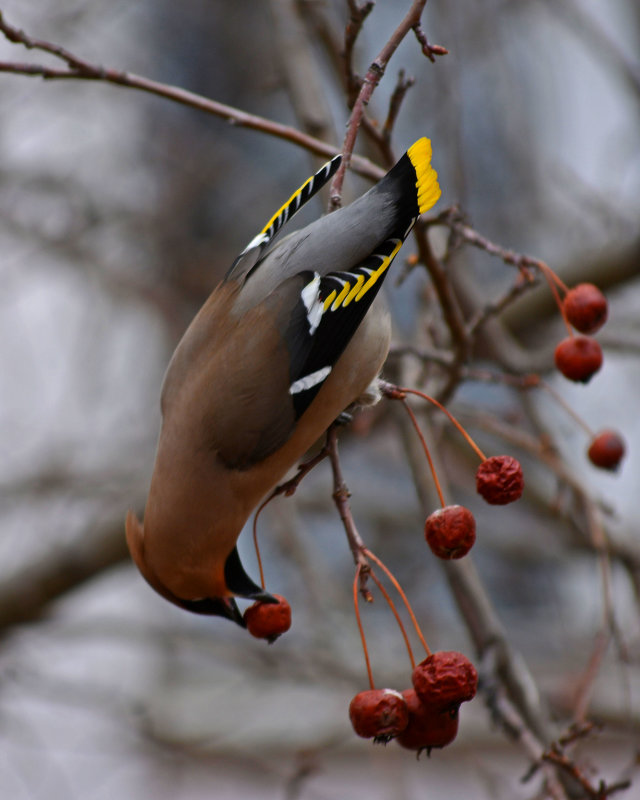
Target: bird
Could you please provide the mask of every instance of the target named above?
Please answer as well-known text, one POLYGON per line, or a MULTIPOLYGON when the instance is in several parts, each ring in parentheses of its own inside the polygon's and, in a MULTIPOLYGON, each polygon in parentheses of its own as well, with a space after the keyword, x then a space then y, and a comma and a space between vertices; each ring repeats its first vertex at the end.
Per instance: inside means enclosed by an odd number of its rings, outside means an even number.
POLYGON ((133 560, 149 585, 170 602, 192 613, 224 617, 245 627, 236 597, 274 603, 274 597, 250 578, 239 559, 236 541, 253 510, 346 409, 379 400, 376 381, 390 348, 391 320, 379 290, 396 255, 419 217, 436 203, 441 194, 428 137, 416 141, 376 185, 353 202, 276 241, 277 235, 286 222, 333 177, 342 160, 337 154, 299 187, 241 252, 188 327, 168 364, 161 391, 162 421, 143 521, 129 510, 125 525, 127 543, 133 560))

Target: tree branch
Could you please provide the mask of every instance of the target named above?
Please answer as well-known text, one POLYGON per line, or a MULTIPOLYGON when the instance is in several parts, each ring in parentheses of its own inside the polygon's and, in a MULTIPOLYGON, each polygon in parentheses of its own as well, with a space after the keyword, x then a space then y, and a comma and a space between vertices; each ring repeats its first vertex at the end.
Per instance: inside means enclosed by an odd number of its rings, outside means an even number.
POLYGON ((105 570, 129 558, 124 531, 123 514, 119 512, 115 518, 99 525, 90 526, 88 530, 71 543, 52 552, 48 552, 36 559, 0 584, 0 632, 4 632, 12 626, 32 621, 42 616, 49 604, 105 570))
MULTIPOLYGON (((250 114, 241 110, 178 87, 154 81, 143 76, 90 63, 61 47, 52 43, 33 38, 7 23, 0 11, 0 30, 10 42, 48 53, 65 62, 68 69, 54 68, 32 63, 0 62, 0 72, 36 77, 41 77, 46 80, 67 80, 71 79, 104 82, 152 94, 224 119, 236 126, 256 130, 271 136, 282 139, 322 157, 331 158, 339 152, 338 148, 294 128, 257 115, 250 114)), ((379 180, 385 172, 363 156, 353 156, 349 165, 356 173, 373 180, 379 180)))
POLYGON ((374 91, 380 81, 391 58, 406 35, 420 24, 420 18, 428 0, 414 0, 409 10, 369 68, 353 106, 342 148, 343 160, 331 183, 330 196, 330 209, 336 209, 341 205, 342 187, 346 170, 350 166, 353 156, 353 152, 360 124, 364 115, 365 107, 369 102, 374 91))

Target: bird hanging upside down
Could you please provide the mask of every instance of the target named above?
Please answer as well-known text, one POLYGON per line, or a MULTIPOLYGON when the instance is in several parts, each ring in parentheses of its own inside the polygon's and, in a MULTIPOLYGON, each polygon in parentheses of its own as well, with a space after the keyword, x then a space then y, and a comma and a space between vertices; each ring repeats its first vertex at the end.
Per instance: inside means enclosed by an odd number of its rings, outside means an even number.
POLYGON ((194 613, 223 616, 245 625, 233 596, 268 600, 272 597, 252 581, 242 567, 235 544, 251 512, 347 407, 365 399, 383 364, 390 344, 390 319, 377 294, 391 264, 419 215, 433 206, 441 194, 431 163, 431 143, 424 138, 418 140, 376 186, 350 205, 327 215, 273 244, 274 237, 291 216, 331 178, 342 160, 337 155, 298 189, 245 248, 189 326, 169 364, 162 389, 161 404, 163 420, 143 523, 130 510, 126 520, 126 537, 133 559, 147 582, 164 598, 194 613))

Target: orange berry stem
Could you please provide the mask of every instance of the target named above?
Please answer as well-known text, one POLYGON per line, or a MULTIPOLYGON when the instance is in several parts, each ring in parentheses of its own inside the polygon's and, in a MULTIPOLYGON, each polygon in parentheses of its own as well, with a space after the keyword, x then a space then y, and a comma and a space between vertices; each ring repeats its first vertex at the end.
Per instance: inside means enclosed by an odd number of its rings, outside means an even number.
POLYGON ((440 503, 443 508, 446 504, 441 487, 430 452, 423 434, 419 426, 418 422, 414 413, 410 406, 407 404, 406 400, 402 400, 403 405, 409 416, 422 444, 436 488, 439 497, 440 503))
POLYGON ((272 498, 271 494, 259 507, 254 515, 253 524, 253 541, 259 568, 260 580, 262 589, 265 589, 265 581, 264 574, 257 533, 257 526, 258 516, 272 498))
POLYGON ((366 639, 360 616, 358 596, 359 590, 360 576, 362 565, 358 564, 356 568, 353 585, 353 597, 355 614, 358 627, 360 634, 363 649, 366 665, 369 683, 372 690, 375 688, 366 639))
POLYGON ((588 425, 571 407, 557 391, 552 386, 542 379, 540 379, 538 385, 549 393, 553 398, 574 420, 587 434, 591 438, 595 438, 595 433, 588 425))
POLYGON ((486 460, 486 456, 463 427, 445 407, 434 398, 418 390, 402 387, 399 391, 409 394, 413 394, 422 398, 428 401, 434 405, 446 415, 452 423, 463 436, 482 462, 486 460))
POLYGON ((570 336, 574 335, 573 329, 566 316, 563 304, 560 298, 557 287, 558 285, 563 290, 565 294, 569 291, 566 285, 548 265, 538 260, 536 263, 546 280, 548 284, 570 336))
POLYGON ((414 613, 404 591, 397 580, 383 562, 372 552, 368 548, 364 548, 363 552, 365 556, 373 561, 383 570, 393 585, 400 595, 408 612, 419 639, 425 650, 428 656, 432 654, 423 635, 414 613))
POLYGON ((381 582, 371 569, 369 575, 385 598, 393 613, 403 636, 410 660, 412 668, 412 670, 415 669, 415 660, 409 639, 406 630, 395 605, 392 599, 381 582))
POLYGON ((253 539, 259 568, 261 584, 262 588, 265 589, 265 581, 262 563, 257 536, 257 524, 258 516, 269 503, 278 496, 282 494, 289 496, 293 495, 303 478, 321 461, 329 455, 326 445, 319 453, 307 461, 298 465, 298 471, 293 477, 284 483, 276 486, 263 502, 258 508, 255 514, 253 524, 253 539))
POLYGON ((554 293, 557 292, 556 286, 560 288, 565 294, 569 291, 568 287, 551 267, 543 261, 537 259, 531 263, 534 263, 536 267, 538 267, 545 277, 551 288, 554 293))

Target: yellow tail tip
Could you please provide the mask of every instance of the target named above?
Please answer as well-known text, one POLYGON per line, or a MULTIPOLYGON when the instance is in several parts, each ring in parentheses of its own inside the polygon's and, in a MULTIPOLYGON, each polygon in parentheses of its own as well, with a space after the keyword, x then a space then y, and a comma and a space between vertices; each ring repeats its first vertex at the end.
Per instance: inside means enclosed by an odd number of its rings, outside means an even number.
POLYGON ((439 186, 437 173, 431 165, 432 149, 430 139, 423 137, 414 143, 407 152, 416 173, 417 200, 420 214, 424 213, 434 206, 441 194, 441 190, 439 186))

